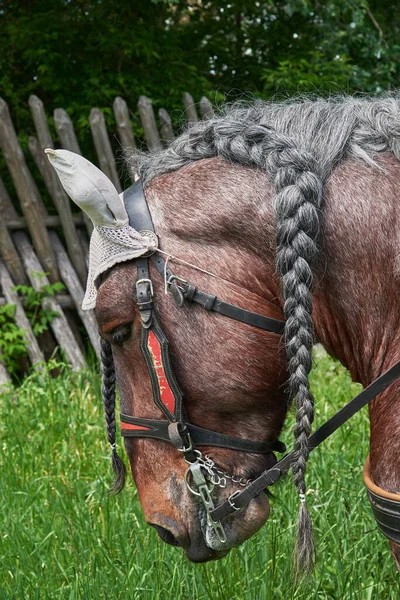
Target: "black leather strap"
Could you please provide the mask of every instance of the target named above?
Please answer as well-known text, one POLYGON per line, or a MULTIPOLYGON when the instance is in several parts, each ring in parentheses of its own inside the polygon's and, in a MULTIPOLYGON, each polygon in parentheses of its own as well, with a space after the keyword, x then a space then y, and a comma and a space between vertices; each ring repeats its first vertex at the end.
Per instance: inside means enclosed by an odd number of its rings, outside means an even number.
MULTIPOLYGON (((170 269, 165 269, 165 262, 159 253, 155 253, 150 259, 162 277, 171 282, 169 290, 178 306, 182 306, 184 300, 195 302, 207 310, 213 311, 230 318, 255 327, 278 334, 284 334, 285 322, 251 312, 218 299, 215 295, 208 294, 187 283, 178 283, 170 269)), ((140 179, 138 180, 123 193, 123 198, 131 226, 138 231, 148 230, 154 232, 154 227, 149 209, 140 179)))
POLYGON ((147 328, 143 327, 141 333, 140 347, 146 362, 152 385, 154 403, 162 410, 169 422, 178 421, 182 420, 182 412, 183 394, 175 377, 171 364, 168 340, 158 322, 157 315, 154 310, 152 317, 151 327, 147 328), (168 409, 162 401, 161 394, 159 377, 154 364, 154 357, 152 356, 148 346, 148 340, 150 331, 153 333, 157 340, 161 349, 161 355, 162 367, 170 389, 174 397, 174 402, 175 406, 173 414, 168 409))
POLYGON ((151 327, 153 315, 153 291, 152 284, 150 277, 148 262, 148 258, 140 258, 136 260, 137 272, 138 273, 135 288, 136 286, 135 292, 137 304, 139 310, 143 328, 148 329, 151 327))
MULTIPOLYGON (((268 454, 275 451, 281 453, 286 450, 285 445, 278 440, 271 442, 262 442, 246 439, 238 438, 202 428, 189 423, 185 423, 195 446, 209 446, 226 448, 248 453, 263 454, 268 454)), ((139 418, 132 417, 128 415, 121 414, 121 435, 124 437, 143 437, 163 440, 171 443, 168 421, 139 418), (135 430, 123 428, 125 423, 148 428, 135 430)))
MULTIPOLYGON (((310 451, 318 446, 365 405, 388 387, 394 381, 400 377, 400 361, 393 366, 373 382, 325 423, 313 434, 309 438, 308 443, 310 451)), ((219 521, 229 514, 245 506, 254 498, 288 471, 294 458, 294 452, 292 451, 284 457, 274 466, 272 470, 265 471, 247 487, 241 492, 235 495, 234 499, 229 499, 210 512, 211 516, 215 521, 219 521)))
POLYGON ((144 193, 142 184, 140 180, 138 180, 123 192, 123 199, 129 219, 129 223, 138 231, 155 231, 152 219, 144 193))
POLYGON ((398 501, 379 496, 367 488, 368 496, 374 516, 381 531, 388 539, 400 545, 400 501, 398 501))
POLYGON ((285 328, 285 322, 270 318, 238 307, 218 299, 215 295, 201 291, 191 284, 184 283, 180 285, 183 289, 183 293, 185 300, 197 303, 207 310, 215 312, 240 322, 271 332, 282 335, 285 328))

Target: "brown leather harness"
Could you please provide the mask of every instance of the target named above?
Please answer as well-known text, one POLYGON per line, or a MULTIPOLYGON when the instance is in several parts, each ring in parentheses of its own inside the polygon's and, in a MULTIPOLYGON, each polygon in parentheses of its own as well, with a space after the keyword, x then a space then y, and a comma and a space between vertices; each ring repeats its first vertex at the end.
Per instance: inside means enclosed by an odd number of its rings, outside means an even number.
MULTIPOLYGON (((135 261, 137 266, 136 297, 142 323, 140 347, 146 363, 151 381, 154 401, 166 418, 161 420, 138 418, 121 413, 121 435, 128 438, 153 438, 171 443, 183 456, 188 466, 185 478, 188 489, 200 499, 206 511, 208 522, 221 542, 226 542, 226 536, 221 522, 228 514, 241 509, 289 471, 294 455, 293 450, 278 461, 273 452, 285 452, 285 445, 277 439, 263 442, 235 437, 203 428, 188 422, 183 403, 183 395, 172 368, 167 339, 160 325, 154 299, 154 290, 150 275, 149 260, 165 281, 167 288, 179 308, 188 302, 194 302, 208 311, 212 311, 241 322, 280 335, 284 334, 285 322, 273 319, 245 310, 221 300, 214 295, 199 290, 192 284, 172 273, 158 251, 150 256, 140 258, 135 261), (218 471, 213 461, 197 449, 202 446, 222 447, 242 452, 265 454, 273 456, 274 466, 263 472, 258 478, 243 485, 244 489, 236 491, 225 501, 215 508, 212 493, 215 484, 225 488, 227 475, 218 471)), ((310 436, 308 443, 310 451, 314 449, 359 410, 400 376, 400 360, 371 384, 310 436)), ((376 486, 364 470, 364 478, 375 517, 382 532, 394 542, 400 543, 400 495, 385 492, 376 486)), ((149 231, 155 233, 150 213, 141 183, 138 181, 124 192, 124 201, 131 225, 138 231, 149 231)))

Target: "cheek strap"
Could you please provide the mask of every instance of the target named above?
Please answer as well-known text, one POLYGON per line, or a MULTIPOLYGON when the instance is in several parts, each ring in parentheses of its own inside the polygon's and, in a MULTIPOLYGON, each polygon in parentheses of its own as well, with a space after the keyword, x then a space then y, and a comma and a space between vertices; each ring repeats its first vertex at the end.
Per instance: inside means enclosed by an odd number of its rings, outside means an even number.
POLYGON ((371 478, 371 471, 370 458, 368 454, 363 471, 363 477, 371 507, 379 528, 386 537, 393 542, 400 545, 400 494, 391 493, 381 488, 374 483, 371 478))

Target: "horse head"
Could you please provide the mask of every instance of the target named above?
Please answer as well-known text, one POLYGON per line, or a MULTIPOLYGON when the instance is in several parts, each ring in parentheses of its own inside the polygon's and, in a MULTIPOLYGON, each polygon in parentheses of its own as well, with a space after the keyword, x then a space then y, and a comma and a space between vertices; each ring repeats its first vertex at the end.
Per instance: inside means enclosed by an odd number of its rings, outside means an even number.
MULTIPOLYGON (((366 132, 368 106, 358 101, 337 103, 323 101, 296 105, 266 105, 230 110, 223 116, 196 124, 159 154, 137 156, 134 163, 142 182, 119 196, 105 176, 96 170, 84 192, 75 166, 88 173, 93 168, 65 151, 47 151, 71 197, 92 217, 95 227, 91 242, 89 283, 85 299, 86 308, 94 307, 102 340, 103 392, 108 438, 112 448, 117 492, 123 486, 124 470, 115 446, 115 381, 119 390, 125 446, 145 517, 165 542, 182 547, 193 562, 219 558, 254 534, 267 521, 270 509, 267 495, 258 493, 240 512, 233 511, 220 524, 209 517, 213 507, 228 499, 233 509, 235 493, 277 462, 273 450, 283 450, 279 437, 291 398, 296 406, 294 481, 300 497, 299 559, 309 569, 313 553, 304 477, 309 452, 308 443, 313 417, 313 400, 308 383, 315 333, 329 351, 350 368, 354 377, 368 384, 369 374, 351 360, 340 328, 348 332, 349 303, 340 313, 343 272, 328 265, 327 256, 341 255, 347 224, 343 221, 343 232, 331 225, 336 208, 329 198, 329 178, 343 158, 373 164, 372 154, 386 149, 366 132), (314 275, 314 309, 311 293, 314 275), (321 218, 324 199, 326 219, 321 218), (101 189, 101 201, 93 200, 101 189)), ((356 293, 346 279, 347 299, 356 293)))

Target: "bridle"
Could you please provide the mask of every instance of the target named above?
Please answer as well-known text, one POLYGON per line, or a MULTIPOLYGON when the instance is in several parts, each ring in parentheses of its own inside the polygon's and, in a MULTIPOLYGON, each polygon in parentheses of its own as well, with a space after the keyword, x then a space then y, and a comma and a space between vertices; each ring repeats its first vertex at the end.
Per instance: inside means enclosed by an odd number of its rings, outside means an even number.
MULTIPOLYGON (((161 327, 154 301, 154 288, 150 273, 150 261, 165 280, 166 287, 178 307, 193 302, 204 308, 245 324, 279 335, 284 334, 285 322, 254 313, 223 301, 213 295, 200 290, 194 285, 172 273, 158 251, 135 260, 137 268, 136 298, 141 320, 140 348, 145 360, 151 381, 154 402, 166 418, 160 420, 134 417, 121 413, 121 436, 128 438, 152 438, 169 442, 181 453, 188 466, 185 479, 188 490, 202 501, 209 523, 221 543, 225 543, 227 538, 221 521, 229 514, 242 508, 288 472, 294 459, 294 452, 289 452, 278 462, 273 452, 286 452, 285 445, 278 440, 263 442, 240 438, 209 430, 189 422, 184 409, 183 396, 171 364, 168 341, 161 327), (235 491, 230 497, 215 508, 212 492, 215 485, 225 487, 227 478, 232 477, 218 470, 213 461, 197 449, 203 446, 219 447, 243 452, 268 455, 272 457, 274 465, 254 480, 244 484, 238 481, 244 489, 235 491)), ((310 452, 317 447, 353 415, 400 376, 400 360, 371 384, 310 436, 308 443, 310 452)), ((136 230, 150 232, 156 237, 150 213, 141 182, 138 181, 124 192, 123 197, 130 224, 136 230)), ((394 541, 400 542, 400 496, 390 502, 379 502, 378 487, 372 491, 366 480, 375 517, 383 533, 394 541), (395 537, 388 535, 388 519, 393 528, 394 520, 398 527, 395 537), (396 520, 392 517, 397 507, 396 520)))
MULTIPOLYGON (((140 348, 145 360, 151 381, 154 402, 166 418, 161 420, 139 418, 121 414, 121 436, 129 438, 153 438, 171 443, 183 456, 188 465, 185 481, 189 490, 201 499, 206 510, 209 522, 221 542, 226 542, 225 533, 221 524, 211 519, 210 512, 215 508, 211 494, 214 485, 225 486, 227 475, 218 471, 210 457, 203 457, 198 447, 207 446, 225 448, 242 452, 269 455, 277 462, 273 452, 285 452, 286 446, 278 440, 263 442, 240 438, 209 430, 189 422, 184 409, 183 396, 172 367, 167 339, 160 325, 157 310, 154 301, 154 288, 150 273, 150 260, 166 283, 166 287, 178 307, 182 307, 185 302, 194 302, 208 311, 216 312, 227 317, 279 335, 283 335, 285 323, 235 306, 199 289, 185 280, 173 274, 166 264, 160 253, 156 252, 150 255, 136 259, 137 274, 136 289, 136 299, 141 321, 140 348)), ((140 231, 154 232, 154 228, 141 183, 138 181, 124 193, 124 201, 131 226, 140 231)))

